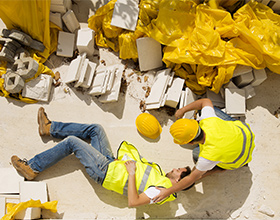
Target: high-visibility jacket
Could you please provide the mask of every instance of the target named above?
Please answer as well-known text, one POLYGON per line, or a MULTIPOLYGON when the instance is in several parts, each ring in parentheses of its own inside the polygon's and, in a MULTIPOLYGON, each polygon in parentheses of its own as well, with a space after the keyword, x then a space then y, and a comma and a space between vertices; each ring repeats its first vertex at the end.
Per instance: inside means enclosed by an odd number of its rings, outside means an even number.
MULTIPOLYGON (((125 164, 124 163, 128 160, 122 160, 125 155, 136 162, 136 171, 135 175, 136 181, 136 188, 139 194, 143 192, 150 187, 153 186, 168 188, 172 186, 172 184, 169 178, 165 177, 165 173, 161 169, 159 165, 155 163, 149 162, 139 154, 138 150, 131 144, 123 140, 118 150, 117 160, 113 161, 108 165, 108 169, 104 180, 102 186, 107 189, 114 191, 120 194, 127 195, 128 187, 128 174, 126 170, 125 164)), ((167 201, 171 201, 177 199, 177 195, 178 194, 174 193, 162 201, 156 204, 162 204, 167 201)))
POLYGON ((199 122, 200 127, 202 128, 206 135, 204 144, 200 144, 200 152, 199 157, 203 157, 209 160, 214 161, 221 161, 216 165, 224 169, 235 169, 243 166, 252 160, 252 153, 255 146, 254 141, 255 136, 251 130, 248 124, 242 122, 238 120, 234 121, 225 121, 219 118, 215 117, 211 117, 204 119, 199 122))

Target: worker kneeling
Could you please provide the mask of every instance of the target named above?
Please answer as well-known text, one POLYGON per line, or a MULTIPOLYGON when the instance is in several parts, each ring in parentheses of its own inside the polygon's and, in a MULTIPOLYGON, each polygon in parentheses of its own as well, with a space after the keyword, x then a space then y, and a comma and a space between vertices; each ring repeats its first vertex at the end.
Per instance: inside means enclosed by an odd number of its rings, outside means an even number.
MULTIPOLYGON (((118 150, 117 160, 115 159, 105 132, 102 126, 98 124, 90 124, 66 123, 49 120, 43 108, 40 108, 38 112, 39 134, 43 136, 47 135, 55 138, 64 139, 54 147, 38 154, 28 161, 20 159, 16 156, 12 156, 11 160, 14 167, 28 180, 33 180, 38 174, 61 160, 70 154, 74 153, 81 163, 85 166, 86 170, 90 177, 105 188, 116 192, 128 196, 128 206, 133 207, 146 204, 153 203, 152 198, 160 192, 156 187, 165 188, 169 188, 191 172, 189 167, 174 169, 165 175, 159 166, 155 163, 149 162, 141 156, 135 147, 131 144, 125 141, 122 142, 118 150), (92 144, 89 144, 84 140, 90 140, 92 144)), ((171 201, 176 199, 177 195, 174 193, 156 204, 161 204, 167 201, 171 201)))
POLYGON ((175 116, 178 120, 170 126, 170 132, 174 139, 174 142, 181 145, 186 144, 194 144, 199 145, 193 149, 193 159, 196 164, 191 173, 176 184, 167 189, 160 189, 161 193, 154 197, 153 201, 157 202, 170 195, 194 184, 198 180, 213 173, 227 170, 231 170, 239 168, 249 163, 252 159, 252 153, 255 146, 254 141, 255 137, 248 124, 242 122, 231 117, 219 109, 213 107, 213 105, 210 99, 201 99, 187 105, 176 111, 175 116), (201 110, 201 115, 198 122, 192 119, 181 119, 186 112, 193 110, 201 110))

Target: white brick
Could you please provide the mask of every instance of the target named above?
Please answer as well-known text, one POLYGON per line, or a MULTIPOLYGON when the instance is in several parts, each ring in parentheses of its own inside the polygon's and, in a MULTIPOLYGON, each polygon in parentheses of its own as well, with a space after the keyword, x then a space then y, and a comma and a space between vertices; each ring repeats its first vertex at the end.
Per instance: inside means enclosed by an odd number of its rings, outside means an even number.
POLYGON ((75 34, 70 33, 61 31, 59 31, 58 39, 57 52, 56 51, 57 56, 72 57, 73 55, 74 48, 75 42, 75 34))
POLYGON ((133 31, 135 31, 138 19, 139 10, 138 3, 137 1, 133 0, 119 0, 115 3, 114 8, 114 9, 111 21, 111 25, 114 26, 133 31))
MULTIPOLYGON (((113 102, 118 101, 118 99, 120 91, 122 75, 124 68, 122 65, 119 65, 111 71, 115 76, 112 78, 114 79, 113 82, 112 89, 104 94, 100 96, 99 101, 103 103, 109 102, 113 102)), ((109 80, 108 81, 109 83, 109 80)))
POLYGON ((106 92, 106 79, 108 76, 108 71, 107 73, 106 69, 98 69, 96 72, 95 77, 94 75, 92 86, 90 91, 89 92, 90 95, 95 96, 103 94, 106 92))
MULTIPOLYGON (((195 101, 197 98, 196 94, 195 94, 187 87, 186 86, 185 93, 185 99, 184 106, 185 106, 195 101)), ((195 111, 188 111, 190 112, 186 112, 183 117, 184 118, 192 119, 194 118, 193 116, 195 111)))
POLYGON ((79 79, 81 70, 84 62, 86 58, 86 54, 81 54, 83 55, 79 55, 76 59, 72 60, 69 66, 67 73, 65 80, 64 78, 65 83, 71 83, 77 81, 79 79))
POLYGON ((177 78, 174 78, 172 83, 171 86, 172 87, 169 87, 167 91, 167 95, 166 99, 165 104, 166 105, 170 107, 176 108, 177 105, 180 99, 180 97, 184 84, 185 80, 181 78, 175 77, 177 78))
POLYGON ((251 84, 249 85, 248 85, 242 88, 245 92, 245 98, 247 99, 251 98, 256 95, 254 88, 251 84))
POLYGON ((68 10, 62 17, 62 19, 64 23, 70 32, 74 33, 76 30, 80 28, 80 25, 73 11, 72 10, 68 10))
POLYGON ((50 16, 49 20, 53 23, 58 26, 62 29, 63 27, 61 13, 56 13, 50 12, 50 16))
POLYGON ((157 68, 162 67, 163 63, 162 62, 162 53, 161 44, 152 38, 146 37, 142 37, 144 38, 139 38, 136 40, 138 56, 140 71, 145 71, 157 68))
POLYGON ((6 198, 4 197, 0 197, 0 217, 2 218, 6 213, 6 198))
POLYGON ((185 94, 186 94, 184 90, 182 90, 181 93, 179 105, 179 109, 183 107, 184 107, 185 99, 185 94))
POLYGON ((240 88, 241 88, 251 83, 254 79, 253 73, 251 72, 247 72, 249 73, 246 73, 242 75, 235 77, 232 79, 235 85, 236 85, 240 88))
POLYGON ((93 62, 89 61, 87 73, 86 73, 82 87, 83 86, 85 88, 89 88, 91 86, 95 72, 97 64, 93 62))
POLYGON ((245 74, 249 72, 253 72, 252 71, 253 68, 249 66, 241 65, 237 65, 233 73, 233 77, 234 77, 245 74))
POLYGON ((28 98, 34 99, 40 101, 48 102, 49 100, 51 90, 52 86, 53 79, 50 75, 44 74, 40 74, 38 77, 26 83, 25 84, 22 92, 22 96, 28 98))
POLYGON ((245 91, 242 89, 232 89, 226 88, 225 91, 226 110, 226 113, 231 115, 234 114, 245 114, 245 108, 246 104, 245 97, 245 91))
POLYGON ((19 182, 24 181, 24 177, 20 176, 14 168, 0 168, 0 177, 1 175, 0 182, 0 194, 18 194, 19 192, 19 182))
POLYGON ((76 44, 80 54, 85 53, 88 55, 86 56, 91 56, 94 52, 94 37, 95 33, 92 29, 86 28, 88 29, 82 29, 78 30, 77 41, 77 43, 76 44))
POLYGON ((251 83, 252 86, 257 86, 259 85, 267 79, 267 75, 265 69, 253 69, 253 73, 254 79, 251 83))
MULTIPOLYGON (((42 182, 26 181, 20 183, 20 201, 23 202, 29 201, 31 199, 36 200, 40 200, 42 204, 43 203, 47 202, 48 200, 46 183, 42 182)), ((15 219, 37 219, 41 217, 41 208, 40 208, 34 207, 36 208, 28 208, 24 210, 23 210, 16 214, 15 219)))
POLYGON ((206 93, 207 98, 208 98, 212 101, 213 105, 218 107, 223 108, 225 107, 225 102, 224 97, 223 99, 220 93, 216 94, 216 93, 208 89, 207 88, 206 93))

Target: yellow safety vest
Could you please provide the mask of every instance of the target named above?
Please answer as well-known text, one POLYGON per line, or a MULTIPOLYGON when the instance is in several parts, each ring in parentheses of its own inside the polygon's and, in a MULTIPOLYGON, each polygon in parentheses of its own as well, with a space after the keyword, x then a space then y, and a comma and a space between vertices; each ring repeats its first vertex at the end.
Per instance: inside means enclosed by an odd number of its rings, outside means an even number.
MULTIPOLYGON (((153 186, 168 188, 172 186, 172 184, 169 178, 165 177, 165 173, 161 169, 159 165, 155 163, 149 162, 139 154, 138 150, 131 144, 125 141, 123 141, 119 147, 117 156, 118 160, 114 161, 109 164, 107 172, 104 181, 102 185, 105 188, 127 196, 128 184, 128 175, 124 163, 127 162, 122 160, 125 154, 130 158, 136 162, 136 188, 139 194, 143 192, 150 187, 153 186)), ((177 195, 178 194, 174 193, 162 201, 156 204, 162 204, 167 201, 171 201, 177 199, 177 195)))
POLYGON ((243 166, 248 163, 252 160, 252 153, 255 146, 254 141, 255 136, 251 130, 249 125, 240 121, 225 121, 219 118, 215 117, 212 117, 201 120, 199 123, 200 127, 202 128, 206 135, 205 143, 200 145, 200 152, 199 156, 207 159, 213 161, 221 161, 216 165, 224 169, 235 169, 243 166))

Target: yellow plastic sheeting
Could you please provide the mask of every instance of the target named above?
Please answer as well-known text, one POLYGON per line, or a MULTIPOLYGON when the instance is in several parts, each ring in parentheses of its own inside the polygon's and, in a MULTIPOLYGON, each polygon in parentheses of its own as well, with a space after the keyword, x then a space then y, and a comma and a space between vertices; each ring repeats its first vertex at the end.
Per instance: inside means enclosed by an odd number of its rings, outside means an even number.
POLYGON ((36 207, 44 209, 47 209, 54 213, 57 212, 57 205, 58 201, 54 201, 42 203, 41 204, 40 200, 32 200, 32 199, 26 202, 22 202, 17 204, 8 203, 7 206, 7 214, 2 217, 1 220, 10 220, 14 219, 15 215, 19 212, 27 208, 32 207, 36 207))
MULTIPOLYGON (((50 76, 54 77, 54 73, 48 67, 43 65, 43 64, 51 54, 55 51, 57 47, 58 31, 61 30, 59 27, 49 21, 50 5, 50 0, 46 0, 42 1, 38 0, 20 1, 0 0, 0 17, 3 21, 8 29, 16 29, 21 31, 31 36, 35 40, 37 40, 43 43, 46 49, 42 52, 37 51, 28 47, 26 47, 30 53, 33 58, 39 63, 39 67, 37 73, 33 78, 26 80, 27 82, 35 78, 42 73, 52 75, 50 76)), ((0 78, 0 95, 6 97, 14 98, 28 103, 35 103, 38 101, 31 99, 22 97, 21 94, 9 94, 4 88, 4 80, 0 78)), ((6 62, 0 62, 0 76, 6 73, 6 62)))
POLYGON ((106 42, 113 39, 114 44, 114 48, 107 44, 97 44, 101 46, 110 47, 116 51, 120 51, 120 58, 124 59, 137 58, 137 52, 134 41, 139 37, 144 36, 148 36, 153 38, 165 46, 163 53, 163 60, 168 67, 173 68, 176 66, 176 74, 186 79, 186 84, 192 88, 197 94, 202 94, 208 86, 212 91, 218 93, 222 85, 228 82, 232 76, 234 69, 237 64, 246 65, 259 69, 267 67, 272 71, 280 74, 280 70, 278 67, 280 63, 280 19, 279 15, 274 13, 269 7, 257 2, 250 2, 237 10, 232 18, 230 13, 221 7, 236 9, 241 3, 235 0, 225 1, 213 0, 209 1, 209 5, 205 4, 198 4, 200 1, 182 0, 141 1, 138 23, 136 29, 135 34, 126 32, 121 38, 120 36, 125 33, 118 29, 114 34, 118 34, 119 38, 115 35, 110 40, 106 33, 110 33, 107 29, 114 30, 110 23, 114 4, 116 0, 110 2, 110 13, 107 14, 109 7, 106 5, 100 9, 98 9, 96 14, 101 10, 104 17, 108 16, 104 21, 96 16, 89 18, 89 27, 95 30, 97 34, 96 37, 99 42, 106 42), (185 64, 196 65, 195 71, 190 74, 180 64, 185 64), (102 29, 106 25, 106 32, 102 29))

